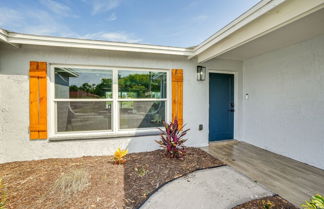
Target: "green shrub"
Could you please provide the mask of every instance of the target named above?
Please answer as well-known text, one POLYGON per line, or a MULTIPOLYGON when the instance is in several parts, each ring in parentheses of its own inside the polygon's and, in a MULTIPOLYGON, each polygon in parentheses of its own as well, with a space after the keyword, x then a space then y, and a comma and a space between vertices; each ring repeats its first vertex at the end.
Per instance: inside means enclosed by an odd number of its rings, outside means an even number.
POLYGON ((305 204, 301 205, 304 209, 324 209, 324 197, 322 195, 318 194, 317 194, 313 196, 312 196, 309 202, 307 201, 305 201, 305 204))

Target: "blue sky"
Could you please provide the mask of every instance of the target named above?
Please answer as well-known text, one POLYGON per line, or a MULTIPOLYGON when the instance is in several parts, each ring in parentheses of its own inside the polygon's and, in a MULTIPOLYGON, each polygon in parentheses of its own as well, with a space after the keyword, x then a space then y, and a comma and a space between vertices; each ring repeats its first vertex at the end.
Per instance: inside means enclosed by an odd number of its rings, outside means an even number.
POLYGON ((123 42, 140 43, 170 46, 188 47, 196 45, 203 41, 233 20, 258 2, 260 0, 0 0, 0 27, 12 31, 33 34, 104 40, 123 42))

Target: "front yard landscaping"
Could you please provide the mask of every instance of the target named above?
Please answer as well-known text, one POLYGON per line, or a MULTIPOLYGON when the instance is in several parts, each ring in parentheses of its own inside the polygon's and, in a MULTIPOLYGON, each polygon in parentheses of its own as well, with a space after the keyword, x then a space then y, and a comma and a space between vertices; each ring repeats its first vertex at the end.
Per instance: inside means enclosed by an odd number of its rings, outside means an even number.
MULTIPOLYGON (((51 159, 8 163, 0 164, 0 209, 59 209, 122 208, 130 209, 139 207, 156 191, 165 184, 173 180, 186 175, 196 170, 219 167, 226 164, 198 148, 185 148, 184 143, 184 137, 189 129, 182 131, 177 120, 168 124, 164 122, 165 130, 160 129, 162 138, 157 142, 164 149, 148 152, 127 154, 128 150, 118 148, 113 156, 87 157, 67 159, 51 159)), ((291 203, 278 196, 273 196, 251 201, 237 206, 233 209, 297 209, 291 203)), ((314 201, 323 200, 321 196, 316 196, 314 201)), ((223 175, 213 179, 218 181, 223 179, 223 175)), ((208 199, 207 202, 216 200, 208 199)), ((240 193, 241 189, 234 193, 240 193)))
POLYGON ((188 148, 184 159, 168 158, 163 150, 141 153, 134 153, 126 155, 126 163, 119 165, 114 164, 113 156, 87 157, 68 159, 51 159, 0 164, 0 177, 2 177, 7 197, 6 206, 7 209, 25 209, 30 208, 37 209, 72 208, 76 209, 83 208, 136 208, 142 204, 155 190, 165 183, 196 170, 220 166, 225 164, 200 149, 194 148, 188 148))
POLYGON ((233 208, 234 209, 298 209, 298 208, 286 200, 281 197, 277 195, 273 195, 275 196, 266 197, 250 201, 239 205, 233 208))

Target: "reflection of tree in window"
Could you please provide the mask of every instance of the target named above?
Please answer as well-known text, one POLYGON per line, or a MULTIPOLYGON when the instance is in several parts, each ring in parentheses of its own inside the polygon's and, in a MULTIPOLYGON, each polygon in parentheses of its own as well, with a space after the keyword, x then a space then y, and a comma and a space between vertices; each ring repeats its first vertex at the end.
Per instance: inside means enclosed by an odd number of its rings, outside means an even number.
POLYGON ((79 87, 75 85, 70 86, 70 97, 73 98, 83 97, 98 98, 108 98, 107 94, 105 93, 110 92, 112 92, 112 80, 103 78, 99 84, 94 84, 84 83, 80 86, 79 87))
POLYGON ((122 98, 165 98, 166 94, 165 87, 166 77, 166 73, 156 73, 152 72, 144 73, 129 74, 128 71, 123 71, 117 76, 119 77, 118 81, 119 85, 119 97, 122 98))
POLYGON ((142 98, 144 99, 148 98, 157 99, 166 99, 166 72, 158 72, 136 71, 138 72, 130 71, 119 71, 118 74, 119 98, 127 98, 131 101, 124 102, 120 102, 120 128, 124 129, 131 128, 140 128, 157 127, 162 125, 162 121, 165 120, 165 101, 132 101, 132 99, 142 98))

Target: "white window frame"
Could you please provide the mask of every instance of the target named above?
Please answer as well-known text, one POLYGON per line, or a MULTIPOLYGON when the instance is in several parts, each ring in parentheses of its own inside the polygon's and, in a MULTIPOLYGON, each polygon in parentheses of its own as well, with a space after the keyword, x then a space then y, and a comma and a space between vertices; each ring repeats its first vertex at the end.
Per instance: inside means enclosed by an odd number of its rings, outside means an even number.
POLYGON ((49 139, 56 140, 74 139, 91 138, 107 138, 111 137, 134 136, 148 135, 151 133, 157 133, 157 127, 149 128, 123 129, 119 128, 120 119, 119 106, 120 102, 125 101, 165 101, 165 120, 169 121, 171 117, 171 83, 170 70, 161 68, 143 68, 137 67, 131 68, 127 67, 105 66, 76 65, 56 64, 50 64, 49 68, 50 72, 49 73, 50 77, 49 82, 49 99, 50 101, 48 106, 50 114, 49 117, 49 139), (71 101, 71 99, 55 99, 55 67, 67 68, 89 69, 102 70, 112 71, 113 76, 112 89, 112 99, 73 99, 73 101, 96 101, 94 102, 103 101, 108 101, 112 102, 112 129, 110 130, 77 131, 61 132, 57 132, 57 110, 56 106, 58 101, 71 101), (167 78, 167 97, 159 99, 151 98, 145 98, 123 99, 118 98, 118 71, 124 71, 141 71, 162 72, 166 72, 167 78))

